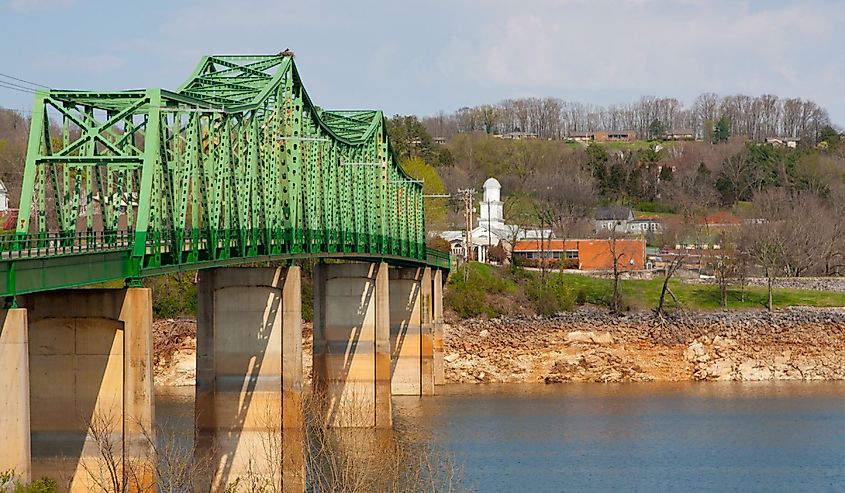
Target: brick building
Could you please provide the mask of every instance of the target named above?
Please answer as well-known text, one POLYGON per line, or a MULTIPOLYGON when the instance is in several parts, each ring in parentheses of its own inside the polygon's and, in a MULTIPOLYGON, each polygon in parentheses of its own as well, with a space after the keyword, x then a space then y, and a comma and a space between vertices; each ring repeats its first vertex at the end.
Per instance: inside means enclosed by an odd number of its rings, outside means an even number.
MULTIPOLYGON (((516 242, 513 251, 513 256, 515 260, 523 265, 539 265, 543 263, 554 266, 562 265, 566 268, 570 268, 582 270, 609 270, 613 268, 613 255, 611 251, 611 239, 577 239, 567 240, 553 239, 544 241, 534 240, 524 240, 516 242)), ((620 255, 618 267, 623 270, 641 270, 645 269, 646 249, 646 242, 642 239, 616 239, 617 255, 620 255)))

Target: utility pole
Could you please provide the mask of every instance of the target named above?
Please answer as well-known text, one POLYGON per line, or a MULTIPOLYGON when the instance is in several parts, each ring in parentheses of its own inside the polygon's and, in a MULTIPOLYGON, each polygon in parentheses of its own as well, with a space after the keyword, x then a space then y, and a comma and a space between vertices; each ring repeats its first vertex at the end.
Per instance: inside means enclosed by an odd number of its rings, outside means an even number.
POLYGON ((462 196, 465 210, 465 229, 465 244, 466 248, 465 257, 465 261, 471 261, 474 256, 474 250, 471 233, 472 229, 474 197, 476 192, 474 189, 469 188, 465 189, 459 189, 458 193, 462 196))

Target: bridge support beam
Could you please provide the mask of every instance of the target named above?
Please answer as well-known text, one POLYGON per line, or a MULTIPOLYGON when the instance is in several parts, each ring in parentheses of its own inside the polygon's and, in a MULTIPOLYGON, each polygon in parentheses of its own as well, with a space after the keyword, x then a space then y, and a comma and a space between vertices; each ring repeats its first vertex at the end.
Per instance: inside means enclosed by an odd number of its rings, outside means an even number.
POLYGON ((445 324, 443 310, 443 270, 434 268, 432 278, 432 319, 433 341, 433 350, 434 384, 439 385, 445 384, 444 338, 444 330, 445 324))
POLYGON ((28 482, 31 478, 30 453, 30 411, 27 313, 25 309, 0 310, 0 389, 3 389, 3 396, 0 400, 0 451, 0 472, 12 469, 21 480, 28 482))
POLYGON ((121 487, 128 491, 147 491, 154 486, 154 460, 150 444, 153 440, 152 311, 151 290, 142 288, 96 289, 55 291, 29 295, 18 300, 28 313, 29 346, 30 419, 32 458, 32 477, 48 476, 58 480, 60 491, 85 491, 100 490, 103 484, 110 488, 121 487))
POLYGON ((318 264, 314 273, 314 323, 313 378, 315 393, 323 399, 323 413, 329 427, 365 427, 388 428, 392 425, 391 390, 390 329, 388 265, 381 263, 318 264))
POLYGON ((390 270, 390 329, 392 370, 391 375, 391 389, 393 395, 434 395, 434 368, 433 351, 434 345, 432 327, 432 287, 431 268, 399 268, 390 270))
POLYGON ((211 464, 213 469, 209 477, 211 490, 216 491, 240 479, 247 484, 263 484, 271 491, 304 492, 304 454, 302 406, 303 375, 302 370, 301 275, 299 267, 283 268, 219 268, 200 271, 198 289, 197 361, 196 406, 198 458, 211 464))

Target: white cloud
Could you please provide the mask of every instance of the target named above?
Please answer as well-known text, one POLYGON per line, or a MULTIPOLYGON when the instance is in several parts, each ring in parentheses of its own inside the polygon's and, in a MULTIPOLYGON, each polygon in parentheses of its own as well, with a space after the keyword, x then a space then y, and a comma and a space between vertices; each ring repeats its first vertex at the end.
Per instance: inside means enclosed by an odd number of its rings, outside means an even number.
MULTIPOLYGON (((558 1, 527 2, 518 10, 502 9, 478 27, 452 37, 438 58, 437 68, 446 78, 514 91, 559 91, 552 95, 566 97, 566 91, 597 91, 686 96, 703 91, 736 92, 770 92, 822 99, 833 96, 843 76, 829 67, 816 63, 818 56, 810 53, 833 35, 836 21, 845 15, 845 5, 818 5, 810 7, 793 3, 777 7, 753 10, 746 5, 728 2, 628 0, 587 2, 580 0, 558 1)), ((838 57, 835 48, 829 54, 838 57)))
POLYGON ((6 4, 6 8, 10 10, 19 12, 48 10, 59 9, 70 7, 76 4, 76 0, 7 0, 6 4))

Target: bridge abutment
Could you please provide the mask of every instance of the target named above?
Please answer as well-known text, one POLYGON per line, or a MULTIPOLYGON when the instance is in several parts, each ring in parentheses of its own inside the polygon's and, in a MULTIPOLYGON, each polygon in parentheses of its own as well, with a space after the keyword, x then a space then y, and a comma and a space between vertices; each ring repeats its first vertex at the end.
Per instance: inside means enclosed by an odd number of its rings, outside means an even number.
POLYGON ((390 311, 388 264, 375 263, 317 264, 314 273, 314 312, 313 379, 315 394, 320 396, 324 418, 330 427, 365 427, 388 428, 392 425, 391 390, 390 311))
POLYGON ((303 375, 302 371, 301 274, 299 267, 284 268, 219 268, 200 271, 198 286, 197 365, 196 401, 197 439, 197 457, 211 465, 210 486, 214 492, 241 478, 242 482, 266 485, 269 491, 304 492, 304 454, 302 406, 303 375))
POLYGON ((31 441, 31 476, 35 478, 47 476, 57 480, 60 491, 85 491, 122 487, 128 491, 147 490, 154 486, 153 441, 152 308, 152 298, 149 288, 83 289, 46 292, 19 298, 19 303, 26 308, 28 331, 29 426, 27 430, 31 441))

